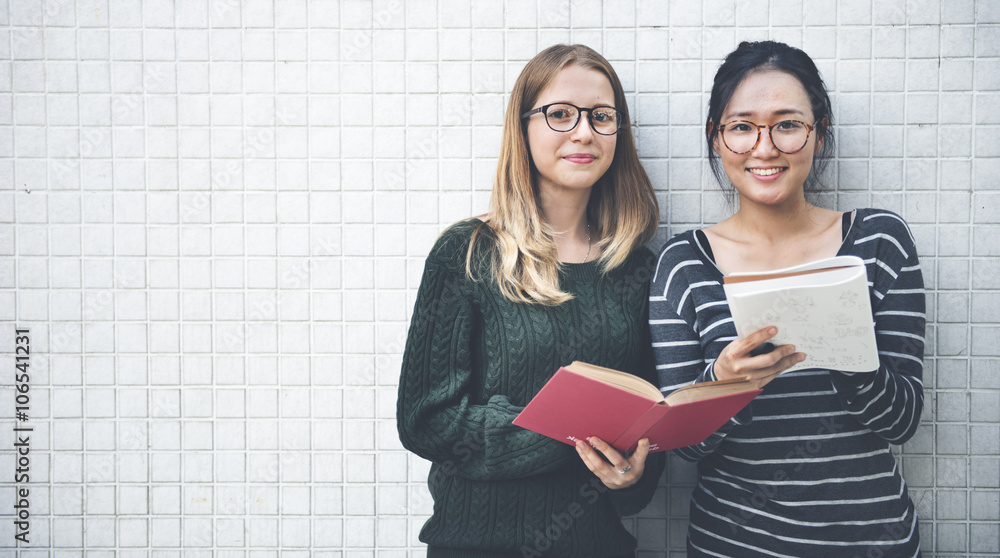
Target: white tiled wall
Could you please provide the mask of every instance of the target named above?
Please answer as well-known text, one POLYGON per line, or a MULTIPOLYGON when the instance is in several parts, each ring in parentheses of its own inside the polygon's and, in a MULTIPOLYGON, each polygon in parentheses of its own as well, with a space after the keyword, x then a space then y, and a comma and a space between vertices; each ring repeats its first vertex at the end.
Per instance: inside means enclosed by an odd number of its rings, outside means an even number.
MULTIPOLYGON (((724 217, 728 209, 706 169, 701 135, 709 86, 720 59, 742 40, 772 38, 802 47, 815 58, 834 96, 839 152, 821 202, 836 209, 878 205, 902 213, 915 231, 928 285, 927 405, 921 430, 899 458, 919 511, 927 556, 994 556, 1000 553, 1000 43, 1000 2, 993 0, 513 0, 471 3, 446 0, 249 0, 4 0, 0 13, 0 374, 0 554, 13 555, 15 488, 30 487, 30 541, 21 556, 67 556, 423 556, 416 535, 432 504, 424 486, 427 464, 400 449, 393 418, 400 356, 424 255, 443 226, 486 209, 507 92, 526 60, 553 42, 581 42, 597 48, 614 63, 628 91, 642 158, 661 196, 661 237, 724 217), (30 329, 30 422, 14 422, 14 327, 30 329), (30 484, 15 486, 14 426, 31 426, 30 484)), ((650 509, 627 522, 639 538, 643 556, 682 556, 692 466, 673 460, 650 509)))

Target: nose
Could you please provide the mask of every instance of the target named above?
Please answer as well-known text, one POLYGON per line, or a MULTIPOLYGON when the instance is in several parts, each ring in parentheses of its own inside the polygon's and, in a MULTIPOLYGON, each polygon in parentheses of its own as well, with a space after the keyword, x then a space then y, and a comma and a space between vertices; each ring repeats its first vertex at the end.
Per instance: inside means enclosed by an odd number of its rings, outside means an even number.
POLYGON ((590 113, 581 111, 577 125, 571 132, 571 136, 574 141, 579 141, 584 142, 593 140, 595 132, 592 128, 590 120, 590 113))
POLYGON ((763 126, 759 128, 760 137, 757 144, 752 151, 752 154, 759 157, 775 157, 780 152, 774 145, 771 136, 769 128, 763 126))

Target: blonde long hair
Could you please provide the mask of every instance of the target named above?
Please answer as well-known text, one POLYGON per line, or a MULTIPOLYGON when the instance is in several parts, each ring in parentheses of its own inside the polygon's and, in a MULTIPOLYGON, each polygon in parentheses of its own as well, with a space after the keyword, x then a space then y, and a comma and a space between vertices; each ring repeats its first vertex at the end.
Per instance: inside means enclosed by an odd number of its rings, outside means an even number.
POLYGON ((558 272, 560 267, 552 228, 545 222, 539 202, 534 166, 531 161, 527 139, 527 124, 520 115, 531 109, 542 91, 560 70, 572 64, 599 71, 608 78, 614 91, 615 107, 621 112, 623 122, 617 134, 616 149, 611 166, 592 188, 587 209, 587 217, 594 226, 598 245, 603 251, 598 260, 603 274, 621 265, 630 253, 655 236, 659 218, 658 205, 652 185, 638 158, 623 87, 611 64, 595 50, 583 45, 554 45, 537 54, 525 67, 515 82, 506 111, 500 152, 487 221, 473 232, 466 259, 466 274, 476 280, 475 268, 479 267, 474 254, 487 226, 494 241, 489 260, 492 277, 505 297, 515 302, 557 305, 574 297, 560 289, 558 272))

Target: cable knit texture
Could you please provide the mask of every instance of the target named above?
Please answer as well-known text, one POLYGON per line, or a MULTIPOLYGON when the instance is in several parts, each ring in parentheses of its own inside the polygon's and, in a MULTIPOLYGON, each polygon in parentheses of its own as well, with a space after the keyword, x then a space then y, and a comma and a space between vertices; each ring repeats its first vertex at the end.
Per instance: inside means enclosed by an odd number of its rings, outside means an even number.
POLYGON ((433 546, 540 556, 608 557, 633 550, 636 540, 623 528, 619 516, 635 513, 651 499, 664 464, 663 453, 651 455, 640 483, 619 492, 607 489, 586 467, 572 446, 512 425, 512 420, 560 366, 578 360, 635 373, 655 383, 647 324, 648 288, 653 256, 645 248, 633 254, 624 265, 604 276, 595 263, 566 264, 560 274, 560 286, 576 298, 555 307, 517 303, 504 298, 491 280, 484 248, 476 254, 478 281, 470 281, 465 275, 465 257, 471 234, 481 221, 474 219, 456 224, 442 234, 426 261, 406 345, 399 388, 397 416, 400 439, 407 449, 432 462, 428 485, 434 500, 433 514, 420 533, 420 540, 433 546))

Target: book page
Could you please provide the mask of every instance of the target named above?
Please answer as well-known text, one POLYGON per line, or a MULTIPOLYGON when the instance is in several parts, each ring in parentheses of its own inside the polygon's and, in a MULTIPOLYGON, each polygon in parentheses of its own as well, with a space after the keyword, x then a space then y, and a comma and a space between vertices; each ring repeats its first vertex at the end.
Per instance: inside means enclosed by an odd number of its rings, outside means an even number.
POLYGON ((797 277, 786 277, 772 280, 724 285, 738 334, 743 337, 766 326, 776 326, 779 332, 771 341, 774 345, 793 344, 798 352, 806 353, 806 359, 789 369, 822 368, 856 372, 868 372, 876 370, 879 364, 865 270, 863 266, 852 269, 843 269, 797 277), (823 278, 832 280, 828 284, 823 278))
POLYGON ((602 367, 578 361, 564 367, 569 370, 648 398, 655 401, 662 400, 663 396, 658 387, 639 377, 629 373, 602 367))
POLYGON ((776 270, 764 271, 758 271, 736 272, 727 275, 725 279, 728 282, 731 278, 740 281, 746 279, 766 279, 770 277, 805 273, 833 269, 843 267, 853 267, 864 266, 864 262, 856 256, 833 256, 835 257, 827 258, 776 270))
POLYGON ((674 405, 718 397, 728 394, 757 391, 749 381, 741 379, 729 379, 711 382, 697 383, 679 388, 669 394, 666 398, 667 404, 674 405))

